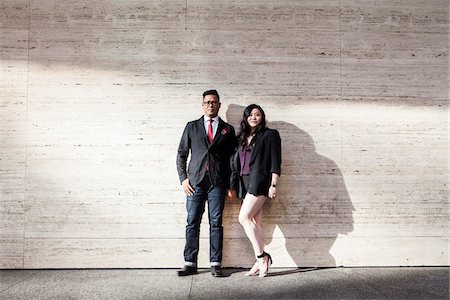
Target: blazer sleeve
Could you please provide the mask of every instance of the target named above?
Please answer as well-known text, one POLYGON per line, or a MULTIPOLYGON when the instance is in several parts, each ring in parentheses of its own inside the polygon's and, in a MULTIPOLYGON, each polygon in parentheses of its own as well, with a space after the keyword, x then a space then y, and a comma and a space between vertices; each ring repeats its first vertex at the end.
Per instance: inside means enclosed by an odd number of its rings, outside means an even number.
POLYGON ((275 173, 279 175, 281 175, 281 160, 282 162, 281 153, 281 138, 278 131, 273 129, 273 134, 272 132, 270 142, 271 160, 271 173, 275 173))
POLYGON ((228 152, 229 160, 230 174, 230 178, 229 189, 233 189, 237 190, 236 183, 238 183, 239 182, 238 177, 238 172, 236 169, 235 160, 237 145, 238 144, 237 139, 234 128, 230 125, 228 125, 229 129, 230 138, 228 142, 228 152))
POLYGON ((188 123, 185 128, 180 141, 178 149, 176 161, 178 175, 181 184, 187 177, 188 179, 187 172, 187 160, 191 146, 191 142, 189 134, 189 123, 188 123))
POLYGON ((230 182, 230 189, 237 191, 239 191, 239 175, 238 173, 239 171, 236 165, 239 158, 239 155, 236 149, 236 152, 230 158, 230 167, 231 171, 230 182))

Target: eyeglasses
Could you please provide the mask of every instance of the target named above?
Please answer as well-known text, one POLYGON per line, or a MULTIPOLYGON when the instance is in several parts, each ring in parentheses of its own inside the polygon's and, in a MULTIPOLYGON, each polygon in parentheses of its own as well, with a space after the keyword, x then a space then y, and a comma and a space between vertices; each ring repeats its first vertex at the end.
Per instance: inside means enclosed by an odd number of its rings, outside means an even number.
POLYGON ((205 101, 207 102, 203 102, 203 105, 208 106, 210 105, 215 106, 216 106, 220 103, 216 101, 205 101))

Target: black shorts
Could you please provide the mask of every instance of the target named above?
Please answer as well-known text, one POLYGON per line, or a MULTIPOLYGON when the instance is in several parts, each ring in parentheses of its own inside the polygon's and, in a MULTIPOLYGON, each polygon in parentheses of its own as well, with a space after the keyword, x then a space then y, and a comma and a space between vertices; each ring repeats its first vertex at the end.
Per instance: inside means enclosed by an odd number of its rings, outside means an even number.
POLYGON ((242 183, 245 188, 246 191, 248 191, 249 185, 249 175, 242 175, 242 183))

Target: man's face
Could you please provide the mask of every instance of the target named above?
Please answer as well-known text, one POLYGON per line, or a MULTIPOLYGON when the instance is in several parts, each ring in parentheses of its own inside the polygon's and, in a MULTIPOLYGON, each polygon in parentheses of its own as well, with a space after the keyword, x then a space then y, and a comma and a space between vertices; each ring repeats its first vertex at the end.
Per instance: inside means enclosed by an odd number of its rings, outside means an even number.
POLYGON ((212 118, 216 117, 218 114, 220 106, 220 104, 218 101, 217 97, 214 95, 206 95, 203 99, 203 107, 204 113, 207 117, 212 118))

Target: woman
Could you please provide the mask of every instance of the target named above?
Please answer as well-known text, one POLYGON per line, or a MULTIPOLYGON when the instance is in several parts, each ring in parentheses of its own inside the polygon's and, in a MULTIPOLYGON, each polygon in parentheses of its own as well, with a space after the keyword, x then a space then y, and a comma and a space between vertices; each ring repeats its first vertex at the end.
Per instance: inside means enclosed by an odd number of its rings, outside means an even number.
POLYGON ((239 145, 235 155, 231 164, 232 171, 231 180, 231 189, 228 195, 229 198, 236 198, 236 192, 237 190, 240 198, 244 197, 239 216, 239 222, 243 227, 248 238, 252 244, 256 258, 256 262, 249 272, 244 275, 248 276, 253 276, 259 273, 259 277, 266 276, 272 263, 271 255, 264 251, 264 239, 262 225, 262 221, 263 205, 267 197, 272 198, 276 197, 277 193, 277 183, 281 170, 281 140, 278 131, 270 129, 266 127, 265 113, 261 107, 255 104, 252 104, 245 108, 240 126, 240 131, 238 135, 239 145))

